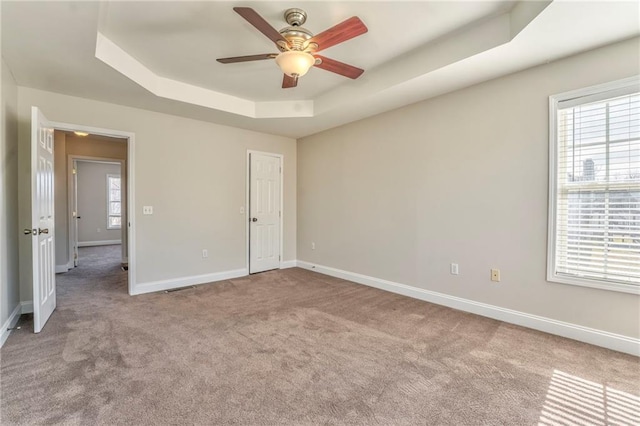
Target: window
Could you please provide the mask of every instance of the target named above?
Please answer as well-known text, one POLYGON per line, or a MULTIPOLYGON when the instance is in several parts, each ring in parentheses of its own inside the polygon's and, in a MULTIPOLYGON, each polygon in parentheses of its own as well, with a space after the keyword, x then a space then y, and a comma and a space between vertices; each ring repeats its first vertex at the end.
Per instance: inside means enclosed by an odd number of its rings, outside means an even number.
POLYGON ((640 293, 640 79, 636 77, 609 84, 550 97, 550 214, 548 280, 558 282, 636 293, 640 293))
POLYGON ((107 175, 107 229, 121 229, 121 212, 122 208, 121 199, 121 179, 119 175, 107 175))

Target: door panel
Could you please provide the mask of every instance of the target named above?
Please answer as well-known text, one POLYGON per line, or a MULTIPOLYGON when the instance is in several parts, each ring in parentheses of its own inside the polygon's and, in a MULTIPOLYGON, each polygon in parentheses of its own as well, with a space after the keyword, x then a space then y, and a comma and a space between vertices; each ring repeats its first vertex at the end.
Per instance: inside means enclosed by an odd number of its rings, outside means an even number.
POLYGON ((249 272, 253 273, 280 268, 280 203, 281 161, 279 157, 263 154, 251 153, 249 158, 250 164, 250 203, 249 210, 250 224, 249 237, 250 243, 249 272))
POLYGON ((34 333, 40 332, 56 306, 55 271, 54 219, 54 185, 53 150, 54 130, 47 120, 36 107, 32 107, 32 139, 31 143, 32 155, 31 159, 32 203, 32 226, 30 239, 32 237, 34 333))

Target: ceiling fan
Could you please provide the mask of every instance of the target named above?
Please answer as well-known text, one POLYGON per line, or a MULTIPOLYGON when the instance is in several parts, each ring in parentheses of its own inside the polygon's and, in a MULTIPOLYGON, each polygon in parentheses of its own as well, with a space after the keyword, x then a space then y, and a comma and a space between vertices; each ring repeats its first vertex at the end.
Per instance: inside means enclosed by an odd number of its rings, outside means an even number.
POLYGON ((273 27, 253 9, 246 7, 236 7, 232 9, 267 37, 274 42, 280 53, 272 53, 216 59, 219 62, 225 64, 270 59, 275 59, 276 63, 284 73, 282 88, 291 88, 297 86, 298 78, 306 74, 312 66, 354 79, 358 78, 365 70, 316 54, 320 51, 358 36, 367 32, 367 28, 359 18, 354 16, 314 36, 311 32, 302 26, 306 22, 307 16, 306 12, 298 8, 287 9, 284 14, 284 18, 290 26, 278 31, 273 27))

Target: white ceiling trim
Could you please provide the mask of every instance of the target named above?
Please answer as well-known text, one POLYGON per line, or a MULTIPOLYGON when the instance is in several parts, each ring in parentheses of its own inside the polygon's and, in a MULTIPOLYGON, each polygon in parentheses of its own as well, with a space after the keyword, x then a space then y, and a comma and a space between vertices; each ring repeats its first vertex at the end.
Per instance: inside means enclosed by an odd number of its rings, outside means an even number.
POLYGON ((312 117, 314 104, 312 100, 256 102, 163 77, 156 74, 134 58, 103 34, 98 31, 96 42, 95 57, 157 96, 218 110, 253 118, 283 118, 312 117))
POLYGON ((530 23, 549 5, 550 1, 520 2, 512 10, 430 43, 367 73, 366 77, 350 85, 343 85, 321 95, 316 100, 272 101, 257 102, 160 76, 148 68, 98 30, 95 57, 157 96, 230 113, 252 118, 291 118, 310 117, 351 107, 357 103, 377 94, 403 90, 405 83, 412 80, 510 42, 524 28, 530 23))
POLYGON ((391 92, 402 92, 408 83, 432 73, 510 42, 548 6, 552 1, 538 1, 536 2, 520 2, 510 11, 468 27, 420 47, 398 59, 389 62, 365 74, 364 83, 341 87, 320 96, 316 100, 315 110, 317 115, 327 112, 342 103, 360 101, 374 95, 391 92))

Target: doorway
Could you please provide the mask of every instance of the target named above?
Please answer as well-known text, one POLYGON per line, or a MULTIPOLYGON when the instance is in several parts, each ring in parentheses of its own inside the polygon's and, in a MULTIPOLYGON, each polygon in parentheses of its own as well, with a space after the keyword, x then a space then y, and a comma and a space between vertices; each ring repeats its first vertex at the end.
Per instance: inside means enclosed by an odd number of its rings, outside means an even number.
MULTIPOLYGON (((60 167, 56 170, 55 165, 66 165, 67 147, 66 135, 79 137, 94 136, 98 138, 119 138, 125 143, 127 184, 126 209, 126 223, 122 224, 127 228, 128 239, 126 243, 129 266, 125 285, 130 295, 134 286, 135 246, 132 202, 135 198, 133 193, 134 159, 134 134, 126 132, 49 121, 38 108, 34 106, 31 109, 31 166, 30 171, 32 228, 24 228, 24 234, 31 236, 31 251, 34 327, 34 332, 39 334, 56 307, 57 294, 55 274, 57 267, 73 269, 73 259, 67 259, 66 263, 58 264, 55 253, 68 254, 66 250, 55 247, 68 241, 68 238, 56 238, 56 233, 69 232, 66 210, 68 206, 66 200, 69 187, 65 169, 60 167), (63 195, 60 200, 61 190, 63 195)), ((77 150, 86 150, 88 145, 80 142, 77 150)), ((79 151, 76 155, 88 155, 79 151)))
POLYGON ((82 259, 80 247, 98 247, 116 244, 121 254, 119 261, 126 269, 128 265, 128 236, 129 232, 127 212, 128 184, 128 139, 86 132, 54 129, 54 171, 55 177, 56 273, 63 273, 79 266, 82 259))
POLYGON ((111 259, 125 271, 128 267, 126 244, 127 239, 126 214, 126 150, 123 159, 69 155, 68 160, 68 181, 70 185, 68 214, 69 232, 69 259, 72 259, 74 267, 78 267, 81 261, 95 259, 111 259), (83 247, 95 247, 90 250, 82 250, 83 247), (85 257, 82 253, 94 255, 85 257), (119 252, 120 256, 114 256, 119 252))
POLYGON ((248 237, 248 270, 250 274, 281 268, 283 231, 283 198, 282 194, 283 184, 282 168, 283 160, 283 155, 253 151, 248 151, 247 166, 247 180, 248 184, 247 193, 248 217, 247 233, 248 237))

